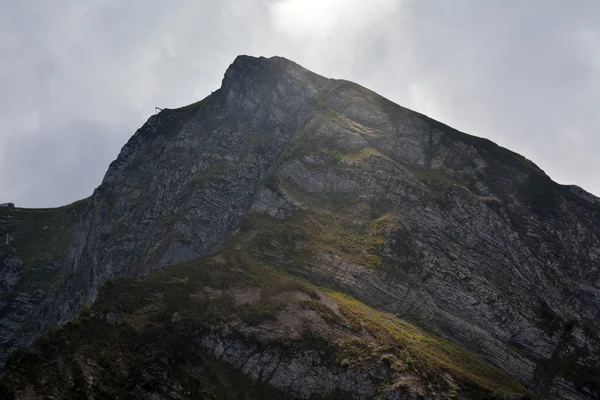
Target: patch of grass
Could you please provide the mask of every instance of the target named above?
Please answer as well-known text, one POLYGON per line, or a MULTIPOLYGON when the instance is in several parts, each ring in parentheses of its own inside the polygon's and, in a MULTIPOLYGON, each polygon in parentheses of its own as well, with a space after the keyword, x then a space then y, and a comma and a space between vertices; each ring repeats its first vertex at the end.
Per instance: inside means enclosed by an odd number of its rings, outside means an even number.
POLYGON ((350 326, 344 318, 337 314, 329 307, 325 304, 320 301, 311 300, 309 301, 301 301, 300 303, 302 307, 318 312, 321 317, 330 324, 341 326, 350 329, 357 330, 360 328, 356 326, 350 326))
POLYGON ((353 153, 343 154, 342 159, 346 161, 355 163, 357 162, 361 162, 370 157, 378 157, 389 161, 395 164, 397 163, 390 158, 381 153, 373 147, 366 147, 357 152, 353 153))
POLYGON ((316 107, 315 111, 319 113, 320 117, 326 120, 326 124, 331 125, 336 125, 343 130, 358 132, 367 136, 378 136, 379 134, 377 131, 360 123, 359 122, 348 117, 343 112, 339 112, 324 104, 320 104, 319 107, 316 107))
POLYGON ((382 357, 388 360, 395 368, 412 370, 425 377, 435 379, 443 372, 448 372, 460 380, 476 385, 503 396, 508 396, 519 393, 525 393, 535 397, 513 379, 499 369, 487 363, 448 340, 423 331, 410 324, 398 319, 392 315, 375 311, 362 303, 344 294, 328 291, 327 295, 336 300, 340 307, 340 311, 352 322, 359 324, 375 339, 374 341, 352 338, 337 344, 342 356, 354 365, 364 363, 369 360, 382 357))
MULTIPOLYGON (((272 299, 279 294, 288 291, 301 291, 312 297, 316 296, 314 289, 307 283, 284 273, 268 268, 264 263, 245 251, 228 248, 228 251, 221 251, 212 256, 169 267, 162 271, 151 275, 143 281, 136 280, 132 278, 116 278, 109 281, 103 286, 94 309, 101 313, 114 312, 130 314, 134 320, 159 324, 171 320, 173 312, 177 312, 189 320, 199 323, 209 322, 216 323, 239 319, 251 324, 257 324, 275 314, 280 308, 280 304, 272 299), (262 295, 259 301, 238 307, 234 306, 232 297, 224 291, 231 288, 246 288, 260 286, 262 295)), ((233 241, 229 245, 233 247, 237 243, 233 241)))
POLYGON ((387 214, 373 220, 365 220, 362 212, 350 213, 337 213, 319 208, 313 207, 307 210, 298 211, 282 224, 280 221, 257 215, 250 216, 244 225, 245 230, 255 232, 253 239, 259 247, 267 253, 271 252, 291 255, 297 261, 302 262, 320 253, 333 254, 351 262, 371 268, 381 265, 382 261, 377 252, 379 247, 385 245, 387 241, 385 237, 392 225, 392 220, 387 214), (281 245, 272 246, 273 242, 281 245))
POLYGON ((287 153, 285 158, 298 158, 304 156, 311 156, 334 155, 334 158, 338 158, 331 149, 336 149, 335 141, 335 137, 323 136, 315 136, 310 138, 310 140, 293 140, 287 153))

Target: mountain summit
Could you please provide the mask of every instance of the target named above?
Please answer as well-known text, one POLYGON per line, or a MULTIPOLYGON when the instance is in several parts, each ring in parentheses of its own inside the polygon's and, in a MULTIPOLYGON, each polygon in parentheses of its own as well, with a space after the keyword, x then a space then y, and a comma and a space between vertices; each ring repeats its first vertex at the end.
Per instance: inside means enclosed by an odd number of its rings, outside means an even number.
POLYGON ((179 399, 184 398, 507 398, 592 399, 600 397, 600 200, 579 188, 556 184, 532 162, 485 139, 470 136, 392 102, 353 82, 324 78, 284 58, 238 56, 227 70, 220 89, 198 103, 154 115, 128 141, 91 197, 63 208, 50 210, 0 209, 0 234, 9 233, 15 240, 0 249, 0 353, 13 352, 0 384, 0 392, 9 398, 86 397, 179 399), (55 323, 26 352, 13 350, 31 345, 36 336, 55 323))

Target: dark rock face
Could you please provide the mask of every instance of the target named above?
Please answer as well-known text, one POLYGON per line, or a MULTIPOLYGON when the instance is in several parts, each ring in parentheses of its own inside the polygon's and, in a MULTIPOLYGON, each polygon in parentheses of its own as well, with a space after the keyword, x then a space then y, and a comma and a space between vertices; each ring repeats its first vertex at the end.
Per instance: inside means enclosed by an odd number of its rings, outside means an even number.
MULTIPOLYGON (((549 366, 584 364, 590 376, 598 371, 598 322, 600 315, 600 211, 595 197, 582 191, 557 185, 529 161, 488 141, 464 135, 425 117, 393 105, 373 93, 348 82, 341 82, 322 104, 323 111, 313 113, 299 130, 304 143, 329 141, 328 151, 323 154, 290 151, 275 172, 282 182, 292 184, 295 189, 332 202, 344 196, 360 196, 364 202, 377 203, 383 212, 401 221, 400 228, 389 233, 389 243, 379 249, 384 264, 378 272, 331 257, 322 257, 316 262, 292 266, 294 270, 310 280, 339 288, 377 307, 415 318, 479 353, 529 386, 545 394, 561 397, 564 383, 549 366), (579 361, 563 355, 581 353, 579 361)), ((578 379, 575 372, 571 377, 588 388, 581 391, 582 398, 589 398, 592 386, 598 396, 598 379, 578 379)))
MULTIPOLYGON (((393 221, 375 252, 379 260, 376 267, 321 249, 301 263, 284 253, 270 257, 273 263, 312 282, 349 293, 376 308, 408 317, 476 352, 546 398, 592 399, 600 397, 600 342, 600 199, 576 187, 558 186, 529 160, 483 139, 469 136, 393 103, 354 83, 323 78, 283 58, 238 57, 227 70, 220 89, 199 103, 153 116, 127 143, 92 196, 75 227, 64 267, 64 279, 57 285, 45 318, 47 323, 69 320, 83 303, 94 301, 99 285, 114 275, 144 276, 169 264, 176 264, 210 252, 236 232, 245 217, 258 215, 285 227, 296 213, 321 208, 345 216, 358 227, 372 217, 350 213, 360 209, 373 216, 393 221)), ((15 284, 14 261, 3 259, 0 288, 15 284)), ((291 252, 303 243, 294 239, 281 245, 291 252)))
POLYGON ((287 147, 299 123, 317 101, 317 93, 327 80, 283 59, 264 60, 240 56, 227 71, 221 89, 203 101, 178 110, 166 110, 151 118, 130 140, 110 167, 101 185, 94 194, 84 217, 76 229, 70 253, 74 285, 67 290, 89 300, 94 298, 98 285, 107 278, 116 275, 145 275, 165 265, 185 261, 212 250, 235 231, 249 208, 256 191, 277 158, 287 147))
POLYGON ((22 260, 16 255, 11 252, 0 260, 0 293, 9 290, 19 281, 23 274, 22 267, 22 260))
POLYGON ((78 219, 80 210, 85 204, 85 200, 60 208, 31 210, 15 208, 0 208, 0 234, 3 238, 8 234, 12 239, 9 244, 5 242, 0 245, 0 366, 3 366, 8 353, 18 347, 27 346, 36 335, 45 329, 48 323, 57 323, 55 317, 47 314, 51 303, 58 297, 56 290, 66 279, 64 274, 66 267, 64 263, 74 224, 78 219))

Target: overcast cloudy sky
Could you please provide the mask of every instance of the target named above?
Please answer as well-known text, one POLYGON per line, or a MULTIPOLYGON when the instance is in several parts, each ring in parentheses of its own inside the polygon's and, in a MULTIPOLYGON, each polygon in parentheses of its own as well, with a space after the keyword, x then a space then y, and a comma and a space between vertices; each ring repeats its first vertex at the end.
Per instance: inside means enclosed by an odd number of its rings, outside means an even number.
POLYGON ((575 183, 600 196, 600 0, 282 0, 160 1, 156 0, 22 1, 4 0, 0 2, 0 201, 15 201, 18 205, 41 207, 62 205, 90 195, 125 142, 152 114, 155 106, 175 108, 197 101, 219 87, 225 69, 238 54, 285 56, 322 75, 352 80, 370 88, 400 104, 426 114, 470 134, 486 137, 533 160, 559 183, 575 183))

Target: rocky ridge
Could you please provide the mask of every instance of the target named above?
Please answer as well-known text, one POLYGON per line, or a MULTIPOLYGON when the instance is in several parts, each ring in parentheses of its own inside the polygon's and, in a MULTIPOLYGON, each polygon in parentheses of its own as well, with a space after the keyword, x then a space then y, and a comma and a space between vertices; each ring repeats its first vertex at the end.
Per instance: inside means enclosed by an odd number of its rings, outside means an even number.
MULTIPOLYGON (((66 253, 60 260, 61 277, 34 314, 42 316, 37 328, 24 328, 19 343, 29 343, 44 325, 73 319, 82 304, 93 302, 103 282, 116 275, 142 277, 169 264, 176 264, 213 251, 238 230, 250 234, 244 248, 251 249, 254 257, 316 285, 347 293, 376 309, 400 317, 450 339, 483 357, 545 398, 591 399, 600 396, 599 320, 600 316, 600 206, 597 198, 579 188, 557 185, 531 162, 484 139, 469 136, 391 102, 352 82, 322 78, 286 59, 239 56, 227 71, 221 88, 199 103, 153 116, 128 142, 91 198, 83 204, 66 253)), ((11 267, 3 267, 3 286, 19 279, 11 267)), ((5 265, 17 265, 15 257, 2 259, 5 265)), ((7 287, 3 294, 17 292, 7 287)))

